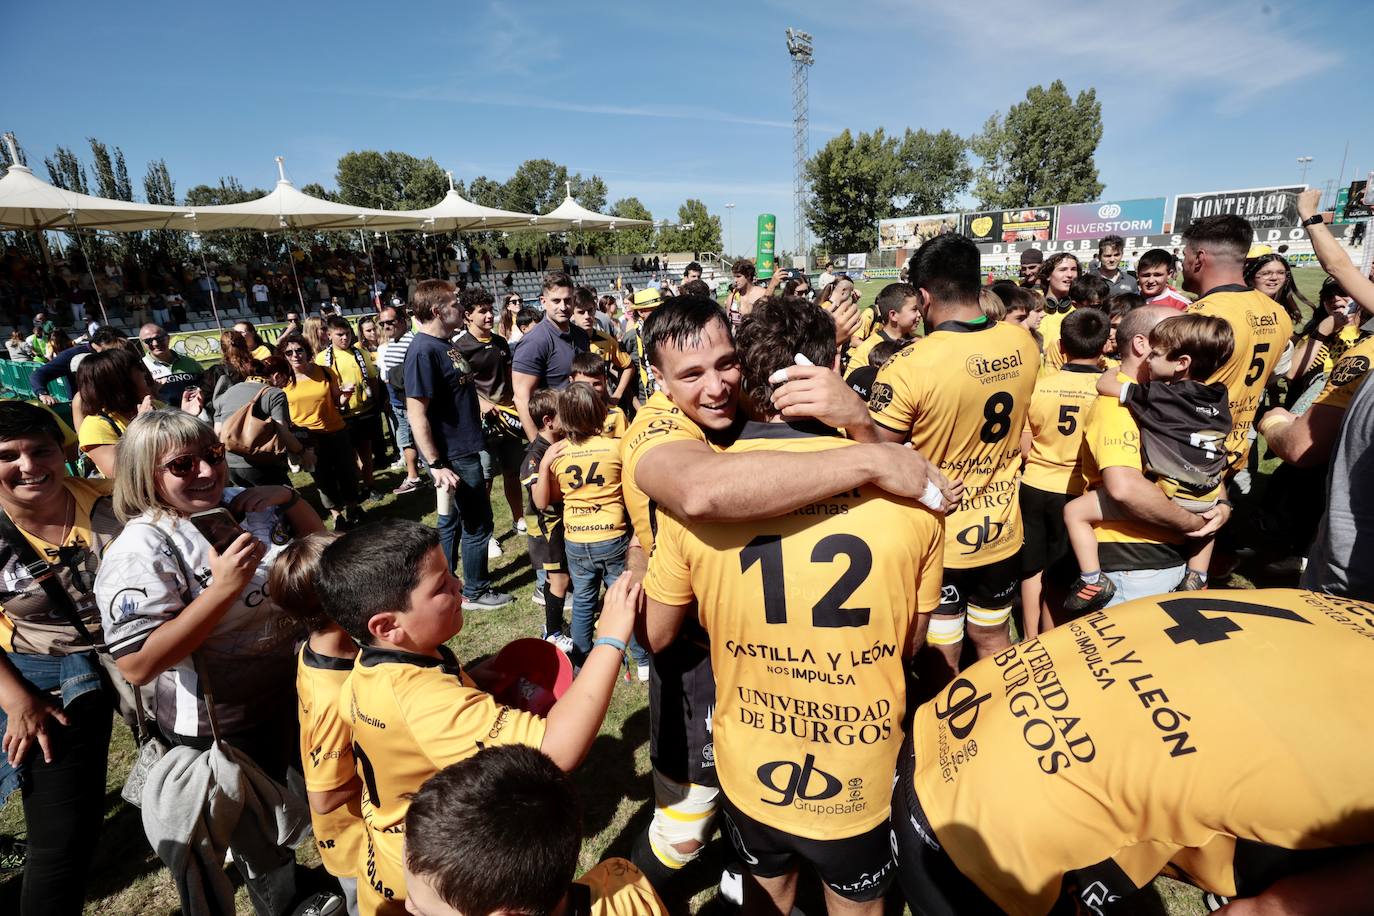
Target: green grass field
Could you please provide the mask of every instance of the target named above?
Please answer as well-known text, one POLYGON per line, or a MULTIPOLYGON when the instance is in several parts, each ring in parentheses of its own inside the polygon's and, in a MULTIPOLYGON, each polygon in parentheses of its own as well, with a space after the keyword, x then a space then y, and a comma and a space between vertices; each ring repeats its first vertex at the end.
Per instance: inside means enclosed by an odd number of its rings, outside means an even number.
MULTIPOLYGON (((577 777, 583 803, 585 838, 580 865, 584 870, 608 855, 628 855, 636 835, 645 828, 652 810, 648 752, 648 713, 645 687, 620 681, 601 732, 577 777)), ((118 792, 133 757, 133 742, 125 726, 117 722, 111 747, 104 831, 88 884, 87 913, 114 916, 176 913, 179 907, 174 885, 144 838, 139 811, 122 802, 118 792)), ((498 490, 493 506, 504 556, 491 564, 496 588, 517 594, 517 602, 499 610, 468 614, 464 631, 450 644, 466 664, 493 654, 512 639, 539 635, 543 611, 530 601, 534 578, 526 558, 524 537, 513 531, 511 515, 498 490)), ((719 868, 715 845, 684 877, 684 894, 668 902, 672 913, 723 913, 734 909, 715 900, 719 868)), ((1189 916, 1203 912, 1199 891, 1162 878, 1132 901, 1131 913, 1189 916)), ((426 489, 399 497, 388 496, 368 506, 368 517, 400 516, 435 523, 433 490, 426 489)), ((18 794, 0 809, 0 834, 22 835, 25 826, 18 794)), ((0 877, 0 912, 17 912, 18 875, 0 877)), ((1298 270, 1299 287, 1314 302, 1323 275, 1318 270, 1298 270)), ((811 916, 824 911, 814 886, 804 887, 800 907, 811 916)), ((864 303, 869 303, 887 280, 860 283, 864 303)), ((313 847, 309 843, 297 854, 302 864, 319 865, 313 847)), ((1232 584, 1245 588, 1258 576, 1245 567, 1232 584)), ((1258 500, 1273 461, 1261 465, 1263 473, 1251 504, 1258 500)), ((379 474, 379 481, 393 486, 401 480, 398 471, 379 474)), ((252 912, 245 892, 239 889, 238 911, 252 912)), ((1247 504, 1241 504, 1233 526, 1245 524, 1247 504)))

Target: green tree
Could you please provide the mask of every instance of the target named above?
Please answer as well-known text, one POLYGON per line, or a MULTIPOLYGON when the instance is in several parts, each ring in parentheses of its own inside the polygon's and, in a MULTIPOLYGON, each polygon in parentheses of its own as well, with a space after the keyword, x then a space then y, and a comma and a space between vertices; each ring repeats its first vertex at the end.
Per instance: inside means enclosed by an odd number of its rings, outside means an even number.
MULTIPOLYGON (((175 185, 164 160, 160 159, 148 163, 143 182, 144 196, 149 204, 175 206, 177 202, 175 185)), ((155 230, 147 233, 149 249, 154 256, 160 259, 175 262, 184 260, 188 254, 185 232, 171 230, 155 230)))
POLYGON ((506 199, 504 185, 485 176, 477 176, 466 189, 466 193, 459 187, 459 193, 471 202, 490 207, 499 208, 505 208, 506 199))
POLYGON ((809 226, 827 252, 867 252, 876 242, 878 220, 893 215, 898 166, 896 138, 888 137, 880 127, 873 134, 861 133, 854 137, 847 129, 830 140, 806 165, 806 175, 811 191, 805 207, 805 215, 809 226))
MULTIPOLYGON (((114 147, 112 156, 110 149, 102 142, 90 136, 88 142, 92 151, 93 161, 92 169, 95 190, 98 195, 105 198, 126 201, 133 201, 133 190, 122 149, 114 147)), ((121 260, 129 257, 145 255, 147 250, 145 235, 139 232, 121 232, 113 234, 106 239, 108 252, 121 260)))
POLYGON ((505 209, 534 214, 545 214, 559 205, 566 195, 569 178, 566 167, 547 159, 538 159, 524 161, 504 185, 503 204, 505 209))
POLYGON ((1062 81, 1056 80, 1047 89, 1037 85, 1028 89, 1025 100, 1010 107, 1005 116, 994 113, 970 143, 972 151, 981 160, 975 192, 982 206, 1000 208, 1035 206, 1096 200, 1102 191, 1094 156, 1102 136, 1101 107, 1092 88, 1081 92, 1072 99, 1062 81))
MULTIPOLYGON (((650 228, 620 229, 611 234, 612 250, 619 254, 638 254, 648 252, 651 247, 654 229, 650 228)), ((609 215, 627 219, 646 220, 653 220, 652 214, 636 196, 615 201, 609 211, 609 215)))
POLYGON ((677 209, 677 227, 660 230, 656 247, 663 251, 699 253, 705 251, 719 252, 722 247, 722 231, 720 218, 710 214, 705 204, 697 199, 688 199, 677 209))
POLYGON ((336 202, 340 202, 340 194, 329 190, 321 184, 317 182, 312 182, 304 185, 300 188, 301 192, 310 196, 329 201, 336 202))
MULTIPOLYGON (((207 253, 217 259, 227 259, 237 263, 246 263, 263 254, 263 241, 257 233, 229 230, 203 233, 201 240, 207 253)), ((198 185, 187 190, 183 205, 195 207, 225 205, 244 202, 265 196, 266 192, 260 189, 245 189, 236 177, 230 176, 220 178, 218 185, 198 185)))
POLYGON ((893 216, 916 216, 946 212, 955 208, 957 198, 973 180, 974 173, 967 156, 968 142, 947 129, 932 134, 922 128, 914 132, 908 128, 896 149, 897 169, 894 179, 895 192, 893 216))
POLYGON ((85 194, 89 194, 89 188, 85 168, 80 159, 69 149, 59 145, 55 150, 53 157, 45 158, 44 162, 52 184, 63 189, 85 194))
POLYGON ((346 153, 337 161, 336 182, 339 188, 338 201, 349 205, 396 210, 420 209, 435 205, 443 198, 448 186, 445 173, 432 158, 420 159, 409 154, 392 151, 382 152, 366 150, 346 153))

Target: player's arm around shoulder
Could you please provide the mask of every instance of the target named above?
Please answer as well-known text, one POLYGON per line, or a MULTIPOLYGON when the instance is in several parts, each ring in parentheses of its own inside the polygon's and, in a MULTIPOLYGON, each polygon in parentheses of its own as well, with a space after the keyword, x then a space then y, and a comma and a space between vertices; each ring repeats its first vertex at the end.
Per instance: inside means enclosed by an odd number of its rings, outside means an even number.
POLYGON ((691 582, 691 569, 683 550, 682 539, 685 533, 681 525, 669 515, 661 513, 657 537, 644 579, 645 612, 638 632, 651 652, 660 652, 674 641, 686 617, 695 614, 695 597, 691 582))

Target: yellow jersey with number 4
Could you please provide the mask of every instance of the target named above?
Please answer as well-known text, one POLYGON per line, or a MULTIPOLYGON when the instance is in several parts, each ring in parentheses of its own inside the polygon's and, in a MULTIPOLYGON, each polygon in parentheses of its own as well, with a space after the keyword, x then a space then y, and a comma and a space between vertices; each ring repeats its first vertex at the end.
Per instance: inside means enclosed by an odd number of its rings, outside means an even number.
POLYGON ((1029 332, 1018 326, 982 318, 967 322, 946 322, 895 355, 879 372, 869 399, 870 414, 878 425, 908 437, 918 451, 951 479, 962 479, 966 487, 962 503, 947 517, 944 567, 952 569, 976 568, 1011 557, 1022 547, 1022 529, 1017 489, 1020 460, 1020 438, 1040 365, 1037 345, 1029 332))
POLYGON ((1186 311, 1221 318, 1229 324, 1235 336, 1235 347, 1231 358, 1205 381, 1209 384, 1220 382, 1226 386, 1233 427, 1225 442, 1232 473, 1244 468, 1254 438, 1253 421, 1272 371, 1289 342, 1293 331, 1292 320, 1282 306, 1261 292, 1236 284, 1216 288, 1194 302, 1186 311))
POLYGON ((600 435, 592 437, 579 444, 569 442, 563 453, 552 462, 551 470, 558 478, 563 494, 565 540, 578 543, 595 543, 620 537, 627 532, 626 511, 621 498, 621 464, 619 440, 600 435))
POLYGON ((1095 366, 1072 363, 1039 377, 1030 404, 1027 421, 1032 437, 1031 451, 1026 457, 1022 480, 1023 484, 1045 492, 1077 495, 1083 492, 1084 482, 1079 455, 1087 411, 1097 397, 1096 384, 1103 371, 1095 366))
POLYGON ((1311 867, 1342 847, 1374 843, 1374 782, 1369 761, 1374 705, 1358 699, 1374 694, 1374 604, 1294 589, 1204 591, 1139 600, 1088 615, 974 664, 914 714, 914 791, 940 845, 964 875, 1009 914, 1047 914, 1064 895, 1100 905, 1145 886, 1162 871, 1221 895, 1253 894, 1291 867, 1311 867))
MULTIPOLYGON (((828 840, 860 835, 886 820, 905 704, 904 658, 911 653, 917 615, 932 611, 939 605, 942 574, 942 518, 912 503, 891 499, 875 487, 862 487, 800 508, 780 518, 736 523, 696 523, 689 529, 663 512, 644 587, 649 598, 676 608, 694 603, 709 637, 717 701, 712 723, 717 774, 728 798, 751 818, 794 836, 828 840)), ((808 433, 784 424, 747 423, 728 450, 814 451, 852 445, 837 436, 808 433)))

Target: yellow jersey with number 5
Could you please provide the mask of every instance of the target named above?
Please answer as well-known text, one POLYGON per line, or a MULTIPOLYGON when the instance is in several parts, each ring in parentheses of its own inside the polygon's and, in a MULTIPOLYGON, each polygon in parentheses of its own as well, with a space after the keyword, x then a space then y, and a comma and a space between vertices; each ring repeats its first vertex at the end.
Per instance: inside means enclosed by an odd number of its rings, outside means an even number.
POLYGON ((1025 463, 1022 484, 1049 493, 1079 494, 1083 492, 1084 482, 1079 452, 1083 439, 1086 414, 1097 397, 1096 384, 1103 371, 1099 367, 1069 362, 1062 369, 1050 371, 1039 378, 1030 405, 1027 421, 1032 437, 1032 446, 1025 463))
POLYGON ((592 437, 579 444, 569 443, 563 453, 552 462, 551 471, 558 477, 563 494, 565 540, 592 544, 620 537, 627 532, 626 510, 621 495, 621 461, 619 440, 600 435, 592 437))
POLYGON ((1236 284, 1223 286, 1210 291, 1191 305, 1187 311, 1221 318, 1229 324, 1235 336, 1235 347, 1231 358, 1205 381, 1209 384, 1220 382, 1226 386, 1233 427, 1225 442, 1232 473, 1244 469, 1254 436, 1253 421, 1274 368, 1292 337, 1292 320, 1282 306, 1261 292, 1236 284))
MULTIPOLYGON (((942 518, 910 502, 893 499, 867 485, 799 508, 781 517, 759 521, 695 523, 690 530, 664 511, 659 514, 659 531, 643 588, 651 599, 677 608, 695 603, 709 637, 717 700, 712 722, 717 773, 725 795, 750 817, 793 836, 830 840, 860 835, 886 820, 905 706, 904 658, 910 654, 918 614, 933 611, 939 605, 942 575, 942 518)), ((728 450, 815 451, 852 445, 838 436, 814 434, 783 424, 748 423, 728 450)))
POLYGON ((869 398, 870 413, 878 425, 908 437, 916 449, 951 479, 963 479, 965 486, 963 501, 947 518, 944 566, 953 570, 979 567, 1011 557, 1020 549, 1023 537, 1017 490, 1020 460, 1020 438, 1040 367, 1039 350, 1031 334, 1020 326, 981 318, 966 322, 943 322, 931 333, 900 351, 880 370, 869 398))

